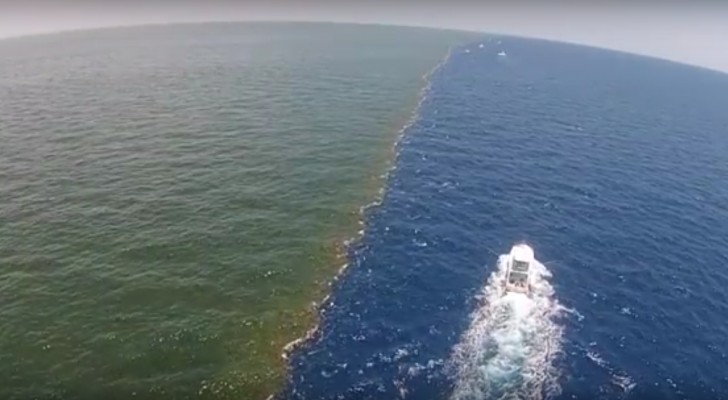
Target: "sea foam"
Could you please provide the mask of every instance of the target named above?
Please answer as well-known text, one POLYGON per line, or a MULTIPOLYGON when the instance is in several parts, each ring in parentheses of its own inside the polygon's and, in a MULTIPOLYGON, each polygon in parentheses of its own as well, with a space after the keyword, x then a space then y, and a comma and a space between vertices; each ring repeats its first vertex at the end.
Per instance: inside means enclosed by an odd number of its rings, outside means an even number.
POLYGON ((454 349, 448 365, 455 382, 451 398, 455 400, 478 399, 540 399, 552 397, 560 393, 559 371, 555 363, 561 351, 563 328, 558 322, 565 310, 554 297, 554 291, 548 280, 551 276, 550 271, 537 260, 532 264, 534 280, 531 297, 517 293, 505 293, 503 289, 506 270, 506 255, 500 255, 497 269, 490 276, 481 293, 481 304, 471 316, 471 324, 454 349))

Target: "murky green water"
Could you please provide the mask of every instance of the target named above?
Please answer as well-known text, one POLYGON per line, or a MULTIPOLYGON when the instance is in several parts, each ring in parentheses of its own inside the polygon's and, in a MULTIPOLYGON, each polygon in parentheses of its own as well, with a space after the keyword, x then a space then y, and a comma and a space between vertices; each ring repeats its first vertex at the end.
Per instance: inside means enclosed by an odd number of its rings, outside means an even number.
POLYGON ((0 398, 127 398, 131 395, 159 398, 261 398, 274 390, 284 372, 280 348, 312 326, 311 302, 320 299, 341 261, 336 259, 336 245, 355 234, 358 208, 374 197, 395 136, 417 102, 423 74, 433 67, 463 35, 415 29, 333 25, 261 24, 217 24, 103 30, 0 41, 0 398))

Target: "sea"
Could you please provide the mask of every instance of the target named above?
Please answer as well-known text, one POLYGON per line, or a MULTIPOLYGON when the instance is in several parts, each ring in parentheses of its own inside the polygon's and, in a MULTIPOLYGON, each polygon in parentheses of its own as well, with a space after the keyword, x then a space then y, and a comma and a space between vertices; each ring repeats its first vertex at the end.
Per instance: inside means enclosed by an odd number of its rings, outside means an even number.
POLYGON ((152 398, 157 399, 448 399, 715 399, 728 397, 728 293, 728 74, 665 61, 581 46, 501 36, 409 28, 327 24, 228 24, 124 28, 0 40, 0 399, 152 398), (522 241, 536 251, 532 297, 501 293, 506 253, 522 241))
POLYGON ((223 23, 119 28, 0 40, 0 399, 262 399, 280 388, 286 371, 283 348, 315 326, 315 306, 329 291, 328 284, 345 262, 341 245, 358 234, 359 208, 377 197, 392 156, 392 145, 419 100, 426 74, 469 34, 418 29, 326 24, 223 23))
POLYGON ((404 132, 382 201, 366 211, 364 237, 347 249, 351 265, 336 283, 330 301, 320 310, 321 322, 315 337, 292 358, 290 380, 280 399, 716 399, 728 397, 728 293, 728 75, 656 59, 574 45, 508 37, 485 37, 456 48, 433 75, 413 123, 404 132), (535 249, 535 281, 532 298, 502 293, 505 253, 522 241, 535 249))

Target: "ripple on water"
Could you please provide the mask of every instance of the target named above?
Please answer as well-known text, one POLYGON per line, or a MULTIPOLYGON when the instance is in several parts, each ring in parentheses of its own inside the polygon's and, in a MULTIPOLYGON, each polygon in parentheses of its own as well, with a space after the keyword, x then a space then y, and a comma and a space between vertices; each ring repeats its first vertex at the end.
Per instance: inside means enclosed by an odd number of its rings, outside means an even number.
POLYGON ((0 398, 33 398, 52 393, 89 398, 142 396, 153 390, 156 398, 188 398, 196 394, 206 398, 263 398, 274 391, 284 372, 281 349, 313 325, 310 304, 321 299, 327 282, 337 270, 337 241, 356 232, 355 210, 375 197, 369 182, 384 171, 384 162, 402 120, 409 115, 422 85, 421 78, 463 35, 429 30, 318 24, 204 24, 79 32, 0 41, 0 182, 0 286, 3 290, 0 306, 0 398))
POLYGON ((367 214, 364 237, 350 252, 350 267, 335 287, 331 303, 324 307, 320 335, 291 358, 291 382, 283 397, 302 398, 445 398, 462 394, 461 388, 482 388, 477 372, 466 382, 462 371, 483 371, 475 367, 462 369, 461 376, 448 374, 448 357, 464 343, 474 344, 473 351, 459 350, 469 362, 497 340, 459 342, 461 338, 487 338, 491 335, 469 336, 469 327, 495 323, 487 318, 473 320, 487 303, 480 293, 499 256, 516 241, 526 239, 553 275, 549 283, 565 312, 559 324, 562 353, 551 365, 563 398, 667 397, 716 398, 728 392, 728 384, 716 366, 725 362, 727 325, 722 317, 728 310, 726 259, 728 249, 723 232, 728 224, 728 186, 721 184, 728 173, 727 115, 721 105, 728 103, 728 78, 721 74, 661 61, 583 47, 503 37, 496 51, 490 44, 456 52, 432 79, 432 89, 416 121, 405 134, 381 206, 367 214), (343 363, 348 366, 323 379, 320 371, 343 363), (401 348, 418 350, 397 361, 392 356, 401 348), (426 373, 409 373, 431 364, 426 373), (501 49, 508 51, 505 59, 496 54, 501 49))

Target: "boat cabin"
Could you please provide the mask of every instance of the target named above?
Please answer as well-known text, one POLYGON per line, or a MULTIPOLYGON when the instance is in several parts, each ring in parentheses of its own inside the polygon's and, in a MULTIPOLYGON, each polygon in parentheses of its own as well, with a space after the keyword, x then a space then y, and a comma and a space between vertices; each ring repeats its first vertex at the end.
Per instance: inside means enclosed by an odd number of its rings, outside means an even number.
POLYGON ((528 245, 515 245, 511 251, 506 278, 506 290, 521 293, 530 293, 530 265, 533 259, 533 251, 528 245))

